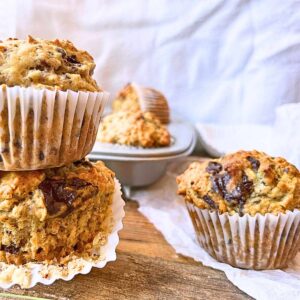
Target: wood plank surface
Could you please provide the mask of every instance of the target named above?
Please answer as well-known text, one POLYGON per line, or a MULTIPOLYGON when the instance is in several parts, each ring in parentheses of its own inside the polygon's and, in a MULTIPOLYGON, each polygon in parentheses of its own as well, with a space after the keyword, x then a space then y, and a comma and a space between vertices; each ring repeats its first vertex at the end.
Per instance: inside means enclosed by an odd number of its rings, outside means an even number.
POLYGON ((32 299, 36 298, 55 299, 154 299, 220 299, 224 300, 235 299, 251 299, 227 280, 223 272, 203 266, 192 259, 178 255, 167 243, 163 237, 147 219, 138 212, 138 204, 133 201, 128 201, 125 208, 126 214, 124 221, 124 228, 119 235, 121 239, 117 249, 117 261, 109 263, 104 269, 93 269, 89 275, 78 275, 72 280, 67 282, 60 280, 49 286, 39 284, 32 289, 26 290, 15 287, 8 290, 1 290, 0 299, 32 299))

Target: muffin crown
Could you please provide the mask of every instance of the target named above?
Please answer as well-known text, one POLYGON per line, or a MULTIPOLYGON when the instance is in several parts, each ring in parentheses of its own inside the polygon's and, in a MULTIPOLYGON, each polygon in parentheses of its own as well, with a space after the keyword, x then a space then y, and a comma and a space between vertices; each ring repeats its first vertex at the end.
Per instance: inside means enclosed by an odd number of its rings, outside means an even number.
POLYGON ((79 50, 69 41, 65 40, 46 40, 38 39, 28 36, 27 40, 10 39, 0 42, 0 84, 4 84, 10 86, 20 86, 27 87, 31 86, 39 88, 80 91, 101 91, 97 85, 96 81, 92 78, 95 66, 93 59, 88 52, 79 50))
POLYGON ((221 158, 203 162, 194 162, 189 167, 182 175, 177 178, 178 186, 178 193, 184 196, 186 200, 192 202, 197 206, 201 208, 207 208, 224 212, 244 214, 248 213, 251 215, 258 213, 264 214, 268 212, 275 213, 288 211, 300 207, 300 175, 298 170, 284 159, 271 157, 262 152, 254 151, 239 151, 239 152, 227 155, 221 158))

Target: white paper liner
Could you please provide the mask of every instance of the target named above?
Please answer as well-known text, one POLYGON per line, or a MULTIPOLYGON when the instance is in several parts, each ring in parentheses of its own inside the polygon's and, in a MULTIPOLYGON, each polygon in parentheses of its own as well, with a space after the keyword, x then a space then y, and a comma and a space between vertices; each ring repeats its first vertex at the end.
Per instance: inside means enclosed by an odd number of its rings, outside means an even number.
POLYGON ((62 267, 57 264, 35 263, 29 263, 19 266, 12 264, 0 263, 0 288, 7 289, 14 285, 19 285, 23 288, 30 288, 34 286, 38 283, 49 285, 58 279, 62 279, 68 281, 78 274, 86 274, 91 271, 92 267, 103 268, 108 262, 116 260, 116 250, 119 240, 118 232, 123 228, 122 220, 125 214, 124 209, 125 203, 121 196, 121 187, 119 181, 115 178, 115 190, 111 207, 112 211, 112 215, 108 216, 111 218, 112 226, 111 233, 108 235, 106 245, 96 247, 94 251, 99 255, 97 259, 76 258, 76 257, 69 261, 68 264, 62 267))
POLYGON ((132 86, 135 90, 138 96, 138 100, 141 107, 141 110, 145 112, 150 112, 154 114, 163 124, 168 124, 170 121, 170 111, 169 106, 167 100, 164 95, 160 92, 152 88, 148 88, 140 86, 139 85, 135 83, 131 83, 132 86))
POLYGON ((0 91, 0 170, 29 170, 56 167, 78 160, 86 156, 91 150, 94 144, 104 106, 108 98, 108 93, 104 92, 76 92, 69 90, 65 91, 19 87, 9 87, 2 85, 0 91))
POLYGON ((277 269, 286 267, 289 261, 294 258, 300 246, 300 210, 290 211, 276 215, 268 213, 266 215, 256 214, 254 217, 247 214, 241 217, 237 214, 231 215, 227 213, 220 214, 215 211, 210 211, 206 209, 201 209, 186 201, 186 205, 192 220, 198 241, 202 247, 213 257, 221 262, 227 263, 238 268, 259 270, 268 269, 277 269))

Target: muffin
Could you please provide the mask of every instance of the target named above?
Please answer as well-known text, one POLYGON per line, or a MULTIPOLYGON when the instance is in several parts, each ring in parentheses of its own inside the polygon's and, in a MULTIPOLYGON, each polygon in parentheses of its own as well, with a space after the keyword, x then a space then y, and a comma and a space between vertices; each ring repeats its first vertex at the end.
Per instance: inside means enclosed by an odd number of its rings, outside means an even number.
POLYGON ((80 257, 92 257, 94 247, 104 245, 110 231, 109 220, 111 213, 111 207, 114 190, 114 175, 102 162, 92 163, 86 160, 82 160, 63 167, 43 170, 18 172, 1 172, 0 177, 0 193, 1 197, 0 204, 1 209, 0 238, 0 260, 5 263, 22 264, 29 262, 67 263, 73 256, 80 257))
POLYGON ((170 115, 168 102, 164 95, 160 92, 152 88, 148 88, 140 86, 135 83, 129 83, 120 91, 116 98, 113 102, 113 112, 124 111, 133 111, 135 112, 141 110, 144 112, 150 112, 156 116, 160 120, 162 124, 167 124, 170 120, 170 115))
POLYGON ((96 136, 103 108, 108 97, 107 93, 103 92, 92 77, 95 66, 93 59, 86 51, 78 50, 71 42, 63 40, 47 40, 35 39, 29 36, 26 40, 10 39, 0 42, 0 98, 1 102, 0 109, 0 170, 33 170, 60 166, 82 158, 92 149, 96 136))
POLYGON ((300 219, 299 209, 300 205, 300 174, 296 167, 292 165, 282 158, 271 157, 262 152, 254 151, 241 151, 219 158, 201 162, 193 162, 186 171, 177 178, 178 188, 178 193, 184 197, 191 218, 200 244, 209 254, 218 260, 240 268, 253 269, 270 269, 286 267, 288 262, 293 258, 299 249, 300 243, 299 235, 300 231, 299 223, 300 219))
POLYGON ((144 113, 140 111, 133 112, 129 111, 120 111, 109 115, 104 118, 100 125, 97 140, 103 143, 108 143, 139 147, 147 148, 164 147, 169 146, 171 142, 171 137, 166 127, 162 125, 160 121, 151 113, 148 112, 144 113))

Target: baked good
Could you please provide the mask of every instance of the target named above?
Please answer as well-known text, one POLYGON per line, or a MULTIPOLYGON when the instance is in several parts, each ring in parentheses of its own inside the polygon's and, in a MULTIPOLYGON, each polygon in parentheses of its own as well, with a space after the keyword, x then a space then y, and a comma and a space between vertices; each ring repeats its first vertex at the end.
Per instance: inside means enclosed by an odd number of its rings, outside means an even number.
POLYGON ((69 40, 44 40, 28 36, 27 40, 22 40, 11 38, 0 42, 0 84, 4 84, 8 86, 14 86, 31 87, 52 89, 80 91, 89 91, 93 92, 102 90, 98 86, 96 82, 92 77, 94 70, 95 64, 93 59, 87 51, 78 50, 69 40))
POLYGON ((0 261, 8 263, 21 264, 29 262, 49 262, 66 263, 72 256, 83 257, 89 257, 93 255, 93 247, 100 246, 105 243, 110 230, 108 220, 111 213, 110 208, 114 191, 114 175, 102 162, 92 163, 86 160, 81 160, 64 167, 34 171, 14 172, 0 172, 0 219, 0 261))
POLYGON ((85 51, 77 50, 71 42, 62 40, 48 41, 30 37, 26 40, 10 39, 0 43, 0 170, 14 171, 21 170, 31 170, 62 166, 85 157, 91 150, 94 144, 100 120, 108 95, 99 88, 92 76, 95 65, 91 56, 85 51))
POLYGON ((220 261, 236 267, 248 269, 271 269, 284 268, 295 256, 300 246, 300 174, 296 167, 289 163, 284 158, 272 157, 262 152, 256 151, 240 151, 225 156, 221 158, 192 163, 184 173, 177 178, 178 188, 178 193, 184 197, 199 243, 211 256, 220 261))
POLYGON ((166 127, 162 125, 158 119, 152 114, 148 112, 144 113, 140 111, 133 112, 131 111, 121 111, 119 112, 113 113, 105 117, 101 123, 98 133, 97 140, 103 143, 110 143, 131 146, 147 148, 162 147, 169 146, 171 142, 171 137, 166 127))
POLYGON ((150 112, 156 116, 160 120, 162 124, 167 124, 170 120, 170 112, 168 102, 164 95, 156 89, 141 86, 135 83, 128 83, 118 94, 116 98, 113 102, 113 112, 124 111, 137 111, 150 112))
POLYGON ((221 213, 228 212, 231 214, 237 213, 242 216, 247 213, 253 216, 257 213, 263 214, 284 212, 288 210, 293 210, 300 207, 300 174, 296 167, 295 167, 282 158, 271 157, 262 152, 254 151, 240 151, 236 153, 227 155, 219 159, 208 160, 203 162, 195 162, 191 164, 184 174, 178 177, 178 190, 179 194, 183 195, 187 201, 193 202, 198 208, 218 210, 221 213))

